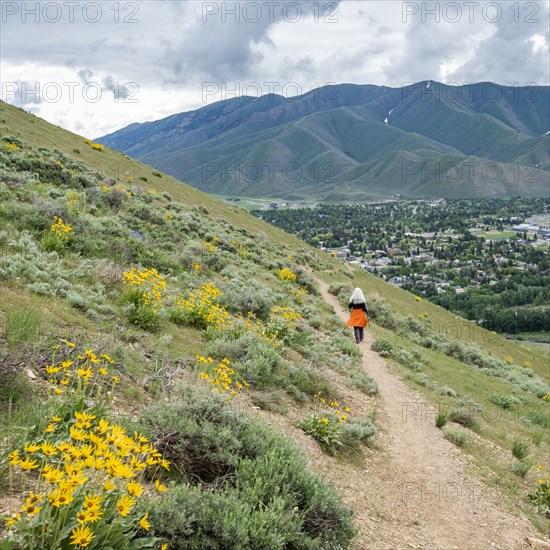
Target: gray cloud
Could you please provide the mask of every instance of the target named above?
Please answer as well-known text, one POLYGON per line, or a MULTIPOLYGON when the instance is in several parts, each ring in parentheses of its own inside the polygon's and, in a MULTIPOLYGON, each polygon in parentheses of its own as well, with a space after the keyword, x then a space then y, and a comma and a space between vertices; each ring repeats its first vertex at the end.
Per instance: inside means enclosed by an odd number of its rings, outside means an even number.
POLYGON ((485 10, 482 2, 471 3, 471 7, 461 2, 461 12, 445 11, 445 6, 450 3, 429 1, 425 2, 405 2, 404 4, 419 6, 419 12, 405 16, 406 35, 402 50, 393 56, 385 72, 389 79, 393 81, 399 77, 408 82, 438 78, 442 63, 452 63, 458 65, 454 70, 450 70, 446 78, 448 82, 462 83, 480 81, 493 81, 503 84, 512 84, 516 82, 536 82, 542 84, 549 83, 548 47, 535 54, 527 40, 534 34, 548 35, 548 2, 528 2, 537 6, 537 17, 527 17, 524 12, 514 13, 509 2, 502 0, 492 3, 492 10, 485 10))
MULTIPOLYGON (((64 83, 80 81, 79 96, 82 85, 93 84, 104 92, 101 104, 74 103, 71 110, 61 101, 54 103, 32 94, 28 103, 53 122, 98 135, 133 121, 141 121, 199 107, 203 104, 201 90, 205 82, 226 83, 228 90, 235 89, 235 84, 278 82, 280 86, 275 91, 280 93, 285 83, 296 82, 306 91, 317 84, 349 82, 398 86, 403 83, 429 79, 460 83, 489 80, 503 84, 549 83, 548 46, 549 3, 544 0, 518 4, 517 12, 510 8, 516 4, 499 0, 502 16, 492 24, 483 16, 481 0, 471 22, 465 7, 461 19, 453 23, 445 20, 444 7, 457 2, 414 2, 337 0, 337 13, 331 15, 321 10, 332 3, 327 0, 273 0, 248 0, 220 2, 139 0, 119 3, 101 2, 101 17, 93 24, 89 20, 92 13, 82 13, 83 2, 76 8, 72 22, 65 11, 59 22, 23 20, 21 13, 5 18, 0 35, 0 68, 3 81, 32 88, 35 81, 64 83), (439 23, 423 11, 440 8, 439 23), (528 5, 537 7, 535 15, 525 9, 528 5), (404 18, 404 10, 419 11, 404 18), (135 103, 124 101, 130 94, 135 103), (109 8, 118 6, 118 13, 109 8)), ((48 4, 64 6, 63 0, 53 0, 48 4)), ((21 95, 8 99, 21 104, 21 95)), ((208 101, 224 99, 213 95, 208 101)))
MULTIPOLYGON (((310 0, 299 2, 284 0, 277 2, 245 2, 232 0, 223 2, 203 2, 199 20, 177 41, 164 44, 165 49, 161 56, 162 62, 169 72, 168 82, 188 81, 198 76, 200 79, 217 81, 236 80, 253 76, 255 66, 263 60, 264 56, 255 49, 255 45, 262 43, 270 45, 276 50, 276 46, 269 36, 269 30, 279 23, 284 23, 297 31, 301 21, 315 17, 321 18, 330 16, 328 12, 323 12, 323 7, 331 4, 310 0), (315 13, 315 9, 322 9, 319 13, 315 13)), ((333 5, 338 5, 342 0, 337 0, 333 5)))
POLYGON ((528 22, 523 23, 513 21, 516 16, 510 9, 510 5, 503 4, 503 16, 495 25, 495 34, 483 39, 477 48, 475 57, 463 65, 453 73, 452 77, 458 81, 495 81, 507 84, 549 83, 550 66, 548 62, 549 24, 549 4, 545 2, 539 3, 538 10, 535 15, 527 17, 524 12, 520 11, 519 22, 522 17, 528 22), (530 39, 536 35, 544 37, 546 41, 546 47, 534 52, 533 45, 530 39), (504 75, 509 75, 506 82, 502 82, 504 75))

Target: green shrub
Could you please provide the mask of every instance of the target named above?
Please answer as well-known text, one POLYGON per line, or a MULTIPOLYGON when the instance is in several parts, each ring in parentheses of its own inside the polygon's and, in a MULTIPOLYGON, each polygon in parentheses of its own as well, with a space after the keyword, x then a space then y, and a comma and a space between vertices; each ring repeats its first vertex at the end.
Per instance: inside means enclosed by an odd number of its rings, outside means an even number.
POLYGON ((437 415, 436 416, 435 423, 436 427, 440 429, 444 427, 449 420, 449 415, 446 411, 440 410, 439 410, 437 415))
POLYGON ((358 450, 360 445, 364 445, 368 446, 372 441, 379 430, 374 424, 371 418, 367 416, 356 419, 352 419, 342 425, 342 437, 344 446, 349 449, 358 450))
POLYGON ((443 434, 445 438, 453 443, 458 446, 463 446, 466 442, 468 438, 467 434, 464 430, 450 426, 445 426, 443 429, 443 434))
POLYGON ((455 390, 446 385, 437 388, 438 393, 442 395, 452 397, 456 397, 457 394, 455 390))
POLYGON ((42 240, 42 245, 45 251, 50 252, 55 252, 61 255, 64 253, 68 245, 67 241, 54 234, 50 233, 46 233, 42 240))
POLYGON ((398 319, 395 313, 389 305, 379 298, 374 298, 366 297, 366 305, 369 311, 369 317, 379 325, 390 330, 395 331, 398 327, 398 319))
POLYGON ((489 399, 491 402, 504 410, 510 410, 519 403, 519 400, 513 396, 508 394, 504 394, 500 393, 501 394, 495 394, 491 395, 489 399))
POLYGON ((461 425, 467 428, 477 431, 479 428, 475 415, 471 411, 460 408, 456 409, 453 409, 448 416, 450 421, 461 425))
POLYGON ((320 328, 322 324, 322 320, 320 316, 316 314, 307 314, 309 315, 305 315, 310 326, 315 329, 320 329, 320 328))
POLYGON ((35 293, 39 295, 53 297, 56 295, 56 292, 49 283, 43 282, 37 282, 30 284, 26 285, 28 289, 35 293))
POLYGON ((524 418, 525 422, 542 426, 546 428, 550 428, 550 415, 544 413, 540 411, 530 411, 524 418))
POLYGON ((323 395, 329 398, 337 398, 337 393, 334 387, 329 380, 312 368, 304 366, 302 367, 295 367, 290 364, 287 368, 287 381, 301 392, 311 397, 318 395, 323 395))
POLYGON ((529 454, 529 448, 528 444, 517 439, 514 439, 512 447, 512 454, 516 459, 521 460, 525 459, 529 454))
POLYGON ((361 371, 354 371, 350 373, 348 378, 352 386, 357 388, 367 395, 373 396, 378 394, 379 390, 376 380, 369 375, 361 371))
POLYGON ((177 325, 183 326, 188 324, 188 319, 189 317, 187 312, 181 308, 170 308, 168 311, 168 319, 172 322, 177 325))
POLYGON ((459 409, 466 409, 469 413, 473 415, 481 413, 482 409, 481 405, 475 401, 471 400, 470 398, 464 397, 465 398, 460 398, 455 401, 456 407, 459 409))
POLYGON ((266 389, 276 385, 277 375, 281 369, 282 365, 281 357, 276 348, 266 342, 257 335, 249 332, 240 333, 236 338, 226 333, 219 335, 213 331, 207 332, 208 342, 207 351, 209 355, 228 358, 232 362, 235 369, 251 384, 254 389, 266 389))
POLYGON ((224 288, 220 301, 221 305, 225 305, 229 311, 245 316, 251 313, 263 320, 267 319, 271 310, 276 304, 277 298, 264 284, 257 281, 245 281, 240 278, 237 278, 224 288))
POLYGON ((545 479, 538 480, 538 484, 536 490, 532 493, 528 494, 527 497, 534 505, 537 509, 538 513, 542 515, 547 518, 550 518, 550 477, 547 476, 545 479))
POLYGON ((351 338, 347 337, 343 335, 338 334, 331 337, 331 342, 335 348, 339 350, 343 353, 353 358, 358 359, 362 357, 361 351, 351 338))
POLYGON ((170 547, 200 550, 224 548, 267 550, 283 548, 326 549, 345 549, 350 547, 355 531, 351 522, 351 512, 343 507, 335 492, 307 470, 306 462, 292 442, 253 419, 231 408, 221 396, 186 387, 170 402, 150 407, 143 412, 140 425, 155 441, 172 463, 171 474, 179 483, 149 510, 154 535, 167 539, 170 547))
POLYGON ((530 470, 532 466, 532 463, 528 463, 521 461, 516 461, 512 466, 512 471, 518 476, 522 478, 525 478, 527 474, 530 470))
POLYGON ((125 307, 123 307, 123 312, 129 322, 144 330, 155 331, 159 330, 162 325, 162 317, 154 311, 152 307, 144 304, 126 303, 125 307))
POLYGON ((394 352, 393 345, 388 340, 382 339, 378 339, 380 340, 375 340, 371 346, 371 349, 379 354, 384 357, 390 357, 394 352))
POLYGON ((422 387, 429 387, 434 385, 434 384, 426 374, 422 373, 418 374, 418 375, 416 379, 417 384, 421 386, 422 387))
POLYGON ((343 425, 329 413, 325 415, 319 414, 313 414, 305 418, 299 425, 304 432, 311 436, 329 453, 334 454, 342 450, 344 444, 343 431, 343 425))
POLYGON ((314 280, 308 272, 302 267, 298 267, 295 271, 297 277, 296 281, 299 285, 307 290, 309 294, 314 295, 318 295, 319 293, 316 284, 314 280))
POLYGON ((345 283, 332 283, 329 287, 328 292, 336 297, 343 296, 347 299, 351 295, 352 291, 351 286, 345 283))

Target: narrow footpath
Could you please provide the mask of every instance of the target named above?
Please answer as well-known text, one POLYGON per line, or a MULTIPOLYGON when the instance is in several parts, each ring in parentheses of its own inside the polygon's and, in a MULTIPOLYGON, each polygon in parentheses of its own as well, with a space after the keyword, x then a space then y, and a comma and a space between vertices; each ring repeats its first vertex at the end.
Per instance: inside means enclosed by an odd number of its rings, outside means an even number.
MULTIPOLYGON (((355 547, 359 550, 398 550, 412 548, 431 550, 520 550, 530 548, 550 548, 542 541, 535 543, 540 536, 526 518, 515 516, 498 503, 498 495, 487 488, 485 484, 467 474, 468 458, 454 445, 442 437, 441 431, 435 427, 434 414, 425 414, 429 410, 422 396, 409 387, 390 370, 384 359, 370 349, 372 340, 371 333, 367 330, 364 342, 360 345, 363 355, 363 369, 377 381, 379 388, 377 425, 382 429, 376 437, 376 450, 370 453, 364 471, 351 465, 327 463, 315 456, 312 461, 342 493, 346 502, 355 508, 360 534, 355 547)), ((328 292, 328 285, 317 279, 324 299, 344 322, 349 317, 336 298, 328 292)), ((346 388, 347 397, 356 403, 351 406, 363 409, 365 404, 355 392, 346 388)))

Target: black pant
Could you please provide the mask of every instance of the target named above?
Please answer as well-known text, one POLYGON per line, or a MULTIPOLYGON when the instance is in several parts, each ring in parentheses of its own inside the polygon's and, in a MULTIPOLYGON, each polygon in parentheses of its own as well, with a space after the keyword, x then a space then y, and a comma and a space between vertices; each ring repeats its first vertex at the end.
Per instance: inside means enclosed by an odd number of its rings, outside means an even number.
POLYGON ((362 327, 353 327, 354 329, 354 333, 356 342, 358 342, 363 341, 364 335, 364 328, 362 327))

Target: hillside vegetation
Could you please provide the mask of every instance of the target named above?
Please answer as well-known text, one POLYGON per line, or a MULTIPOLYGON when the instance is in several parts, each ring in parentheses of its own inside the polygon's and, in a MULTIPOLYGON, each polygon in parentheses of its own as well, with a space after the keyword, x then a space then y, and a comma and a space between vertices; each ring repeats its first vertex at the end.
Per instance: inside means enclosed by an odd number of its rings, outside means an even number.
POLYGON ((535 522, 544 517, 543 499, 535 497, 538 508, 525 499, 537 489, 538 466, 548 454, 548 374, 545 356, 479 330, 469 340, 438 327, 459 326, 461 320, 365 273, 350 271, 333 259, 236 208, 228 206, 161 173, 7 105, 1 103, 0 260, 1 377, 0 459, 1 511, 6 514, 1 530, 2 548, 184 548, 329 549, 350 548, 357 528, 336 490, 308 469, 306 459, 288 437, 253 417, 260 408, 276 416, 288 415, 330 455, 358 461, 377 436, 374 414, 359 416, 346 402, 345 386, 376 395, 376 383, 361 369, 361 355, 341 323, 319 295, 315 276, 328 280, 343 299, 355 283, 368 293, 379 348, 430 401, 457 411, 476 402, 480 415, 464 429, 474 434, 463 448, 484 466, 487 480, 517 497, 511 505, 525 510, 535 522), (531 466, 522 458, 524 477, 515 474, 508 459, 513 444, 525 447, 531 466), (487 455, 486 441, 497 447, 499 460, 487 455), (500 416, 484 415, 497 406, 500 416))
POLYGON ((256 98, 246 97, 227 99, 191 112, 176 114, 158 121, 131 125, 99 139, 103 143, 168 173, 198 188, 217 195, 339 202, 385 197, 395 194, 416 197, 468 198, 515 196, 533 197, 547 196, 550 168, 548 154, 549 87, 508 87, 486 82, 462 86, 448 86, 430 80, 397 88, 380 86, 343 84, 323 87, 292 99, 272 94, 256 98))

